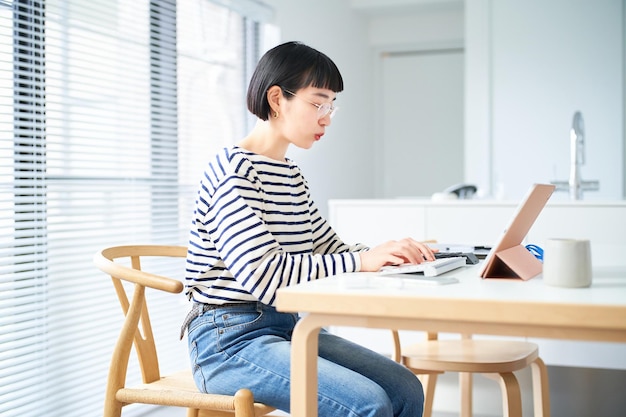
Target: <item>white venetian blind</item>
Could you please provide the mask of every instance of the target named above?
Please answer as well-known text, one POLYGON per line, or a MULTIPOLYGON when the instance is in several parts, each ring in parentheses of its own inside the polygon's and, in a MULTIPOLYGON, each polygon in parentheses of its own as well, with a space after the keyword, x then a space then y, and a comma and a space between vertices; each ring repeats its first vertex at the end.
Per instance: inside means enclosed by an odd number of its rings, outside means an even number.
MULTIPOLYGON (((94 252, 109 245, 141 243, 185 244, 198 175, 205 161, 219 147, 233 143, 243 136, 250 121, 245 111, 245 89, 250 69, 258 57, 262 26, 254 22, 268 18, 269 9, 254 1, 236 2, 239 9, 233 10, 229 2, 157 0, 0 0, 0 416, 45 415, 49 417, 100 416, 110 357, 123 317, 109 278, 92 266, 94 252)), ((165 347, 160 353, 165 371, 189 366, 186 343, 178 340, 178 328, 188 307, 183 297, 149 293, 156 338, 165 347)), ((154 264, 161 273, 183 279, 183 262, 154 264)), ((130 405, 123 415, 143 415, 147 407, 130 405)))

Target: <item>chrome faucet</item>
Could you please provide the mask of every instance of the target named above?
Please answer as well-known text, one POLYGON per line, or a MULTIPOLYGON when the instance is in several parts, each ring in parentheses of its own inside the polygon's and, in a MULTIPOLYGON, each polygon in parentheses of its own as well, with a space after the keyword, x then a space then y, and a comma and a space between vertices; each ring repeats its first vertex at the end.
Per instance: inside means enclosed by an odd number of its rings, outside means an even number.
POLYGON ((583 191, 595 191, 599 190, 599 181, 595 180, 587 181, 582 180, 580 170, 581 165, 585 163, 585 155, 584 148, 585 144, 584 133, 584 122, 581 112, 577 111, 574 115, 572 126, 570 130, 570 170, 569 181, 552 181, 551 183, 556 185, 556 191, 568 191, 571 200, 581 200, 583 197, 583 191))

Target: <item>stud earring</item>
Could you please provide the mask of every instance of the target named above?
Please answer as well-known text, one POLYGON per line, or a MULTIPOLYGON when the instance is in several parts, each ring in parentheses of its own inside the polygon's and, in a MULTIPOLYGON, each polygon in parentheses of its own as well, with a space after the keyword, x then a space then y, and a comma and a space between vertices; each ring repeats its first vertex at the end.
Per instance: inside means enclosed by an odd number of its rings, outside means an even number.
POLYGON ((278 113, 276 112, 274 112, 273 116, 274 118, 278 118, 278 113))

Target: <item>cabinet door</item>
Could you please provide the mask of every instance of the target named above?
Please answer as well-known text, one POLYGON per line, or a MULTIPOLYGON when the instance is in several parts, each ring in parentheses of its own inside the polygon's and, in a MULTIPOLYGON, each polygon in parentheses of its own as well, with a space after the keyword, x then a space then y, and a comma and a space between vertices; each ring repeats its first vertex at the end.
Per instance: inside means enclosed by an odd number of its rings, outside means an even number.
POLYGON ((529 239, 541 246, 550 238, 564 238, 589 239, 591 244, 592 262, 593 266, 617 266, 624 265, 624 255, 626 251, 626 206, 619 204, 612 206, 600 206, 591 205, 548 205, 542 212, 529 233, 529 239))
POLYGON ((372 202, 363 201, 361 202, 329 202, 329 221, 342 240, 347 243, 363 243, 370 246, 374 246, 389 240, 395 240, 410 236, 418 240, 425 239, 424 226, 424 206, 385 204, 379 204, 372 202))
POLYGON ((443 243, 451 243, 473 245, 493 246, 500 237, 513 215, 515 208, 512 204, 508 205, 489 206, 468 204, 456 204, 452 205, 431 205, 426 208, 425 226, 427 238, 443 243))

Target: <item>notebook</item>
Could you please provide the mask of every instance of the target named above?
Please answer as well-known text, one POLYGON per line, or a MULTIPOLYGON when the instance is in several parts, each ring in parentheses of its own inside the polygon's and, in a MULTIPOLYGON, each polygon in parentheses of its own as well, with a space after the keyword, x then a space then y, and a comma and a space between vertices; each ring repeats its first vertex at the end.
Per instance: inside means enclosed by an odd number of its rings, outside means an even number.
POLYGON ((555 185, 545 184, 534 184, 520 203, 512 219, 495 246, 491 249, 484 262, 479 274, 483 278, 519 278, 526 280, 533 278, 542 272, 542 263, 521 244, 555 189, 555 185))

